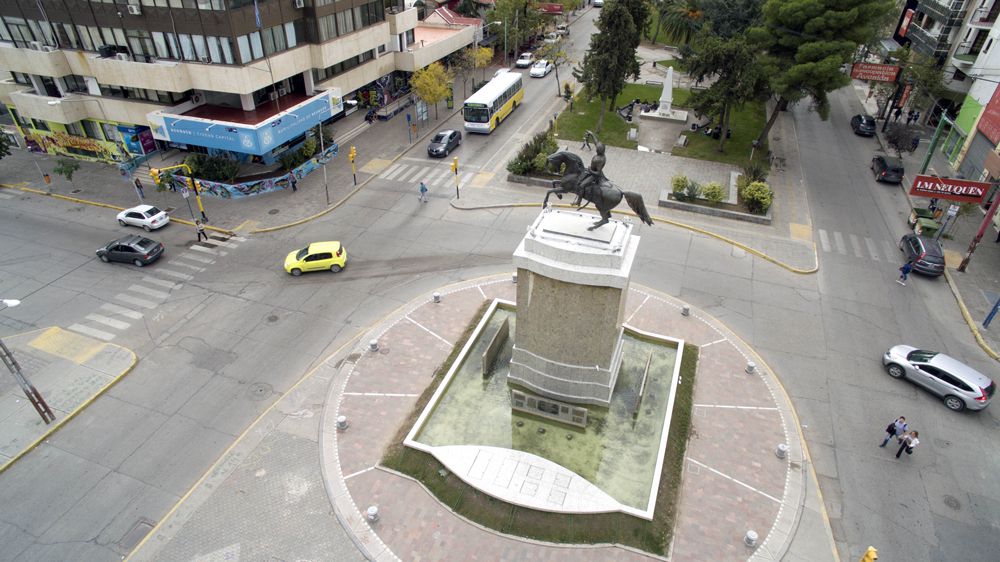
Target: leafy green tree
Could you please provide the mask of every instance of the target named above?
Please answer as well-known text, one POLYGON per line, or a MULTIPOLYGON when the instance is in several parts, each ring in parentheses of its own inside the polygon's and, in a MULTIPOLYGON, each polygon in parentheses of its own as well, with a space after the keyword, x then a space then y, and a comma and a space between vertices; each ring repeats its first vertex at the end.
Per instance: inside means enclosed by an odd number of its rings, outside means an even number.
POLYGON ((463 87, 463 97, 467 96, 466 87, 470 75, 475 68, 474 51, 474 47, 460 50, 453 53, 448 58, 449 68, 449 72, 456 77, 456 81, 460 75, 463 87))
POLYGON ((526 43, 544 24, 544 20, 539 10, 529 7, 529 0, 496 0, 493 10, 486 13, 485 21, 489 23, 498 22, 506 25, 506 49, 508 55, 517 53, 520 46, 526 43))
POLYGON ((764 0, 701 0, 704 17, 711 25, 716 34, 722 37, 727 38, 742 34, 751 26, 759 23, 762 14, 761 10, 764 0))
POLYGON ((57 161, 55 168, 53 168, 53 172, 63 177, 75 187, 73 183, 73 177, 75 173, 80 167, 80 163, 75 160, 62 158, 57 161))
POLYGON ((584 87, 585 96, 589 99, 597 98, 601 100, 601 107, 595 129, 600 132, 608 104, 612 105, 623 89, 627 75, 638 75, 638 63, 635 57, 635 48, 630 44, 637 32, 631 16, 626 6, 617 1, 613 0, 603 9, 596 23, 599 32, 592 35, 589 47, 580 66, 574 70, 574 76, 584 87))
POLYGON ((427 66, 414 72, 410 79, 410 84, 414 92, 419 98, 435 107, 435 118, 438 118, 438 103, 447 98, 450 92, 450 87, 453 77, 440 62, 434 62, 427 66))
POLYGON ((886 144, 896 152, 897 157, 901 158, 903 153, 914 153, 919 146, 913 143, 913 139, 919 137, 919 132, 916 128, 900 123, 891 123, 882 134, 886 144))
POLYGON ((485 80, 485 69, 489 66, 492 61, 493 55, 493 49, 486 47, 479 47, 473 54, 474 67, 478 69, 483 69, 483 80, 485 80))
MULTIPOLYGON (((723 38, 713 32, 711 25, 706 25, 695 38, 683 59, 689 75, 698 83, 713 79, 708 88, 695 92, 689 102, 699 114, 715 117, 722 131, 729 131, 732 110, 749 101, 766 97, 767 81, 756 62, 756 54, 743 35, 723 38)), ((718 151, 724 151, 727 134, 720 134, 718 151)))
POLYGON ((843 64, 850 62, 859 45, 868 41, 877 31, 874 26, 886 11, 893 9, 893 0, 767 0, 762 9, 763 17, 761 25, 752 27, 748 32, 753 44, 765 52, 757 58, 769 80, 770 91, 778 100, 758 140, 763 142, 779 113, 789 105, 808 97, 822 118, 827 119, 829 111, 828 93, 849 83, 850 77, 841 70, 843 64))
POLYGON ((651 11, 650 6, 647 0, 615 0, 626 8, 632 17, 632 20, 635 27, 635 32, 633 40, 633 49, 637 48, 641 42, 642 30, 647 27, 650 19, 651 11))
POLYGON ((910 106, 922 108, 932 104, 937 100, 948 95, 948 91, 944 84, 944 76, 942 67, 930 56, 915 52, 910 52, 907 48, 893 53, 893 55, 898 54, 901 61, 906 61, 901 72, 901 80, 905 83, 910 83, 912 87, 910 98, 910 106))
POLYGON ((461 0, 455 8, 455 11, 461 15, 468 17, 475 18, 479 17, 479 7, 475 0, 461 0))
POLYGON ((680 46, 688 44, 694 37, 704 21, 704 13, 701 6, 701 0, 658 0, 656 7, 659 18, 659 25, 652 40, 655 42, 660 29, 664 30, 666 40, 680 46))
POLYGON ((559 67, 572 61, 563 48, 563 42, 557 43, 546 43, 543 47, 538 50, 537 54, 539 59, 548 60, 553 63, 556 78, 555 83, 557 97, 564 94, 559 89, 561 81, 559 78, 559 67))

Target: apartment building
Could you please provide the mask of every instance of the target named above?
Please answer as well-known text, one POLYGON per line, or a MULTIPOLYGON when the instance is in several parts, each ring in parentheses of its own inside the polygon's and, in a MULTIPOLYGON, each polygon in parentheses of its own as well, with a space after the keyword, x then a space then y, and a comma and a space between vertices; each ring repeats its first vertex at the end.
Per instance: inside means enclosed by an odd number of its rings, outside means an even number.
POLYGON ((418 22, 417 10, 400 0, 40 0, 8 0, 0 4, 0 67, 13 77, 0 83, 0 99, 31 150, 107 162, 134 162, 167 147, 271 163, 284 151, 299 145, 310 128, 344 115, 346 100, 387 104, 403 93, 411 73, 472 43, 477 26, 418 22))

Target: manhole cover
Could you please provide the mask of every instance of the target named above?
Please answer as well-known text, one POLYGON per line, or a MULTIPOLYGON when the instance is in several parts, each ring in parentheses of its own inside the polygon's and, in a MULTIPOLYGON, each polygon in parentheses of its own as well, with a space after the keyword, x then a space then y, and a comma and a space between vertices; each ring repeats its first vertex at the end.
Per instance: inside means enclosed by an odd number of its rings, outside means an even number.
POLYGON ((71 190, 71 193, 78 193, 82 191, 81 189, 75 189, 71 190))
POLYGON ((119 543, 125 551, 132 551, 138 543, 150 532, 156 524, 148 519, 142 518, 134 524, 130 530, 123 536, 119 543))
POLYGON ((277 209, 271 209, 273 210, 269 210, 268 213, 270 215, 275 215, 279 213, 279 210, 277 209))
POLYGON ((278 320, 278 316, 276 315, 270 315, 267 317, 267 321, 270 322, 275 322, 278 320))
POLYGON ((272 392, 272 386, 266 383, 258 382, 250 385, 248 389, 248 394, 251 399, 260 400, 267 398, 272 392))
POLYGON ((957 511, 961 509, 961 504, 958 499, 950 495, 944 495, 943 500, 944 504, 950 508, 957 511))

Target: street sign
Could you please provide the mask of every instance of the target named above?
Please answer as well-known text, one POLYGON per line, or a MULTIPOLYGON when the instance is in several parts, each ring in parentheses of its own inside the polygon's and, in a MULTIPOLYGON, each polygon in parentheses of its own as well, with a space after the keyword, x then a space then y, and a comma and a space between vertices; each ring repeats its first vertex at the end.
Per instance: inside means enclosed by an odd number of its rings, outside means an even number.
POLYGON ((896 82, 901 69, 898 65, 893 65, 866 63, 854 63, 852 67, 851 74, 852 79, 880 81, 885 82, 896 82))
POLYGON ((181 186, 180 189, 181 194, 184 199, 187 199, 189 196, 189 191, 187 187, 181 186))
POLYGON ((947 212, 948 217, 955 217, 958 213, 960 209, 959 205, 950 205, 947 212))
POLYGON ((991 186, 989 182, 978 182, 925 175, 916 175, 910 190, 910 195, 943 199, 951 201, 979 203, 983 201, 991 186))

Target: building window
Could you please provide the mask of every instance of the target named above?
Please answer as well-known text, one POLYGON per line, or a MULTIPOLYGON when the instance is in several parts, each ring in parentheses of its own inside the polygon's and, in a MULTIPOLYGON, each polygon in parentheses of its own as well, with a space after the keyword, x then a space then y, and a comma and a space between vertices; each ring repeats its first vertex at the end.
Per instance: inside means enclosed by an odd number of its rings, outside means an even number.
POLYGON ((50 131, 50 130, 47 124, 48 123, 43 120, 31 119, 32 124, 32 128, 42 131, 50 131))
POLYGON ((353 32, 355 28, 352 10, 345 10, 347 11, 340 12, 336 14, 338 34, 343 35, 353 32))
POLYGON ((119 139, 119 135, 116 124, 105 122, 101 122, 100 125, 104 133, 105 138, 107 141, 114 142, 119 139))
POLYGON ((15 82, 19 84, 31 86, 33 85, 28 75, 23 73, 15 72, 10 72, 15 82))
POLYGON ((66 92, 88 92, 86 81, 82 76, 74 75, 67 75, 62 78, 63 80, 66 92))
POLYGON ((324 42, 338 37, 336 25, 336 14, 332 14, 330 15, 321 17, 317 19, 317 23, 320 42, 324 42))
POLYGON ((71 123, 65 125, 67 132, 71 135, 80 137, 84 136, 84 132, 82 128, 79 123, 71 123))
POLYGON ((94 121, 87 120, 83 120, 81 123, 83 127, 84 131, 84 135, 89 138, 99 140, 104 140, 104 138, 101 134, 100 129, 94 121))
POLYGON ((23 128, 28 128, 32 126, 30 120, 21 116, 14 107, 8 107, 8 109, 15 122, 23 128))
POLYGON ((956 81, 965 81, 967 77, 965 73, 960 70, 956 69, 954 75, 953 73, 952 79, 956 81))

